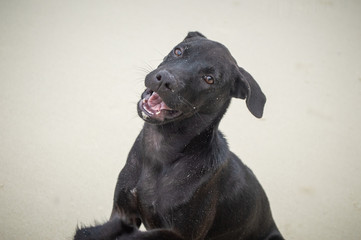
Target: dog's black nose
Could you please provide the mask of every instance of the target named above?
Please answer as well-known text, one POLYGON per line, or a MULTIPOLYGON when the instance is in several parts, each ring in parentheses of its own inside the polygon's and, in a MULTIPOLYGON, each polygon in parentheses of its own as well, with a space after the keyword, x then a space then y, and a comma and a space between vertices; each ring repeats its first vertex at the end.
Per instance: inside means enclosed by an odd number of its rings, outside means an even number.
POLYGON ((158 90, 160 91, 169 90, 174 91, 177 87, 177 83, 174 76, 169 71, 165 70, 161 70, 155 74, 155 81, 159 87, 158 90))
POLYGON ((169 91, 174 92, 178 90, 179 86, 175 76, 167 70, 163 69, 157 70, 159 69, 157 69, 146 76, 145 81, 145 83, 146 87, 151 89, 159 93, 164 92, 164 93, 169 91))
POLYGON ((168 80, 172 78, 172 75, 166 70, 159 70, 156 74, 155 76, 158 81, 170 81, 168 80))

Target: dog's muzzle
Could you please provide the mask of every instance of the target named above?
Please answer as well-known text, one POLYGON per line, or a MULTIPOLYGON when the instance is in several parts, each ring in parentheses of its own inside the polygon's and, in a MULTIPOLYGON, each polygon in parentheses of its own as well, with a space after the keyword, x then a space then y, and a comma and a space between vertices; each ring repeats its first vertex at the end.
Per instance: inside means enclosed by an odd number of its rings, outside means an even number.
POLYGON ((142 99, 139 101, 138 106, 138 112, 140 116, 141 117, 146 121, 152 123, 161 123, 167 121, 172 120, 182 115, 182 112, 177 110, 172 109, 166 105, 166 104, 163 100, 159 95, 159 94, 149 89, 146 89, 144 93, 142 95, 142 99))

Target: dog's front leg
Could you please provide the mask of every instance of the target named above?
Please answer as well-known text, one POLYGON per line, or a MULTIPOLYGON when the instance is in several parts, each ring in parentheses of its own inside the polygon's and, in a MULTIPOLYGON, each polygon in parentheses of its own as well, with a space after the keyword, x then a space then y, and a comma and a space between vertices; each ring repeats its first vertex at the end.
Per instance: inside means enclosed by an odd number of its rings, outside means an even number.
POLYGON ((118 236, 124 233, 124 234, 128 234, 134 231, 136 227, 133 227, 127 224, 119 217, 114 217, 114 218, 105 223, 104 224, 91 227, 85 227, 77 229, 75 236, 74 235, 74 240, 113 240, 118 236))
POLYGON ((89 227, 84 227, 78 228, 74 237, 74 240, 114 240, 123 234, 129 235, 131 233, 138 230, 141 223, 140 218, 138 217, 134 194, 133 190, 137 182, 140 169, 139 162, 138 151, 140 147, 139 144, 139 139, 138 137, 133 147, 128 156, 127 162, 123 169, 120 173, 118 179, 114 195, 114 200, 112 213, 109 221, 103 224, 89 227))

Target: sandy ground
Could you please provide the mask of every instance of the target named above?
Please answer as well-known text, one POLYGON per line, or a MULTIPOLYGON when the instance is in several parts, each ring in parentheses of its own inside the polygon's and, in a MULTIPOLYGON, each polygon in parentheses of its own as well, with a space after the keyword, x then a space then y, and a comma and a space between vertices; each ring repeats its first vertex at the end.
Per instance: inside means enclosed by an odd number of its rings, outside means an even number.
POLYGON ((174 45, 181 41, 189 30, 198 30, 211 39, 224 43, 240 64, 254 76, 268 97, 264 118, 259 120, 250 115, 242 100, 234 100, 220 127, 226 136, 231 148, 256 174, 267 192, 277 224, 287 239, 361 239, 361 145, 361 1, 324 0, 314 1, 227 1, 34 1, 20 1, 0 0, 0 239, 9 240, 70 239, 78 222, 87 224, 107 220, 111 210, 114 185, 119 171, 123 166, 129 150, 142 125, 142 120, 136 115, 136 103, 144 88, 143 79, 147 72, 155 67, 174 45))

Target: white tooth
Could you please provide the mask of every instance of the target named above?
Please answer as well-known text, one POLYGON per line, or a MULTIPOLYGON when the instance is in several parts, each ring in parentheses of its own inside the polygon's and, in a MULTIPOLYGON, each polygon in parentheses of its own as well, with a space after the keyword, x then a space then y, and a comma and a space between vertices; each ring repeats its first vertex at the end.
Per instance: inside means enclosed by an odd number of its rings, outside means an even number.
POLYGON ((143 119, 145 119, 145 120, 149 118, 148 114, 147 116, 143 111, 142 114, 143 119))
POLYGON ((143 109, 148 113, 151 115, 153 115, 152 111, 148 109, 147 105, 144 105, 143 109))
POLYGON ((156 114, 157 115, 161 113, 161 111, 157 111, 156 114))

